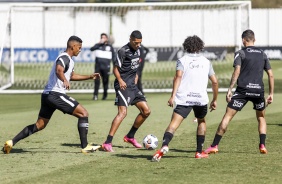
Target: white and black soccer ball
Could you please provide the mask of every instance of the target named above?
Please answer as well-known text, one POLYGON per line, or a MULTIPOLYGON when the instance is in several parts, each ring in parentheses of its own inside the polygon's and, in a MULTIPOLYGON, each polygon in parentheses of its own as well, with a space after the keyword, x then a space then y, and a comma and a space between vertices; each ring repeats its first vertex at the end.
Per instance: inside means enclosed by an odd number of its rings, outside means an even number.
POLYGON ((143 145, 145 149, 152 150, 156 149, 158 146, 158 139, 155 135, 151 134, 149 134, 145 136, 143 140, 143 145))

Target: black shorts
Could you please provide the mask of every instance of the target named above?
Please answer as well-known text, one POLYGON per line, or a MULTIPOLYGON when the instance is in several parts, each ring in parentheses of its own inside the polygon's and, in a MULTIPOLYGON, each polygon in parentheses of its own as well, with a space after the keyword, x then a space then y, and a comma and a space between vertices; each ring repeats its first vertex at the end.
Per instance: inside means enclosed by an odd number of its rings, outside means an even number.
POLYGON ((116 90, 116 94, 115 105, 120 106, 124 106, 128 107, 130 105, 135 105, 137 102, 144 101, 146 102, 146 99, 142 92, 136 87, 132 87, 134 88, 126 88, 125 90, 117 89, 116 90))
POLYGON ((174 112, 180 115, 184 118, 186 118, 188 116, 192 109, 193 109, 195 117, 201 119, 202 119, 206 116, 207 112, 207 105, 201 106, 189 106, 177 105, 175 109, 174 108, 174 112))
POLYGON ((41 106, 39 114, 39 116, 43 118, 50 119, 55 110, 57 109, 65 113, 72 115, 73 112, 78 105, 79 104, 76 100, 71 97, 68 96, 68 95, 56 92, 49 92, 49 94, 42 94, 41 97, 41 106))
POLYGON ((253 108, 254 110, 263 111, 265 108, 265 99, 264 97, 258 98, 248 97, 242 94, 238 93, 234 93, 234 94, 231 99, 227 106, 232 109, 239 111, 241 111, 245 105, 246 105, 248 101, 251 101, 253 104, 253 108))

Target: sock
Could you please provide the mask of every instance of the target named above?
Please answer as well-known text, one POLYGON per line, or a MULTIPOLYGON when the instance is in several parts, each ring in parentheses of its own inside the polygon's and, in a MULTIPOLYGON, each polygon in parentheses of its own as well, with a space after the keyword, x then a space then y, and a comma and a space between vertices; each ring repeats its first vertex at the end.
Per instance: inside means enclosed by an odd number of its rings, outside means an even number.
POLYGON ((265 145, 266 135, 267 134, 261 134, 259 135, 260 139, 260 144, 261 144, 265 145))
POLYGON ((79 118, 78 121, 78 130, 80 138, 81 144, 81 148, 85 148, 86 147, 88 143, 87 139, 88 129, 89 124, 88 121, 88 117, 81 117, 83 118, 79 118))
POLYGON ((172 140, 173 136, 173 134, 169 132, 165 132, 164 137, 163 135, 163 139, 162 148, 164 146, 168 146, 169 142, 172 140))
POLYGON ((107 144, 111 143, 112 142, 113 136, 109 135, 108 134, 107 139, 105 142, 107 144))
POLYGON ((197 135, 197 141, 196 139, 197 143, 197 147, 196 152, 202 153, 202 149, 205 139, 205 135, 197 135))
POLYGON ((129 138, 134 138, 134 136, 136 132, 138 129, 139 128, 135 128, 133 125, 132 127, 128 133, 127 136, 129 138))
POLYGON ((19 141, 22 139, 23 139, 33 134, 34 132, 35 134, 38 130, 36 126, 36 124, 32 124, 25 127, 25 128, 14 137, 12 141, 13 141, 13 145, 14 145, 19 141))
POLYGON ((220 141, 222 137, 221 135, 216 134, 214 138, 213 142, 211 146, 213 147, 219 144, 220 141))

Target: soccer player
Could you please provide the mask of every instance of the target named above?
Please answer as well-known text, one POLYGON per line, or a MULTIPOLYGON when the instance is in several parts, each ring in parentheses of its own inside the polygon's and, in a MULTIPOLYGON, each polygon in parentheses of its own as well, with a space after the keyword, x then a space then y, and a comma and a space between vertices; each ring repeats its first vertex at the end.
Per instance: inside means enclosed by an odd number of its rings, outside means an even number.
POLYGON ((140 49, 140 66, 138 68, 137 73, 138 77, 137 86, 140 91, 144 94, 143 90, 142 79, 142 75, 145 64, 145 60, 147 53, 148 55, 149 49, 145 47, 145 46, 141 44, 140 49))
POLYGON ((268 152, 265 146, 266 132, 266 128, 265 111, 266 103, 270 105, 273 101, 274 79, 270 64, 266 54, 261 50, 254 46, 255 38, 255 33, 251 30, 245 30, 242 34, 242 40, 244 47, 242 50, 235 52, 234 62, 233 67, 234 67, 234 71, 232 75, 229 88, 226 96, 226 100, 228 103, 225 113, 219 125, 214 138, 213 142, 209 148, 205 150, 205 153, 218 153, 218 145, 223 135, 226 131, 229 123, 238 111, 240 111, 246 104, 250 100, 253 104, 253 109, 256 110, 256 115, 258 122, 258 128, 260 141, 259 146, 260 153, 265 154, 268 152), (265 102, 264 94, 263 73, 264 69, 268 76, 269 90, 269 94, 265 102), (232 96, 232 89, 237 81, 237 87, 234 94, 232 96))
POLYGON ((38 118, 35 124, 28 125, 11 140, 6 141, 2 150, 5 154, 9 154, 13 146, 23 139, 39 131, 44 129, 47 125, 55 110, 57 109, 63 112, 74 116, 78 118, 78 131, 80 136, 81 146, 81 153, 87 153, 92 152, 101 147, 88 144, 87 137, 89 123, 88 120, 88 113, 86 109, 74 99, 67 95, 65 91, 70 89, 70 81, 76 81, 92 79, 99 79, 101 74, 96 73, 89 75, 82 75, 74 73, 74 62, 72 59, 73 56, 77 56, 80 52, 82 47, 82 41, 79 37, 75 36, 71 36, 67 42, 67 47, 66 51, 60 54, 55 61, 50 73, 48 81, 41 96, 41 107, 39 113, 38 118))
POLYGON ((127 113, 127 107, 130 105, 134 105, 138 108, 140 112, 137 116, 134 122, 132 127, 128 133, 128 134, 124 136, 124 141, 131 144, 137 148, 143 147, 135 140, 134 136, 139 127, 140 127, 150 114, 150 110, 148 106, 145 98, 141 91, 136 87, 137 79, 138 75, 136 74, 139 66, 140 58, 140 47, 142 40, 142 35, 140 31, 136 30, 131 33, 130 37, 129 42, 117 51, 117 56, 114 65, 113 71, 116 78, 114 83, 114 87, 116 92, 116 99, 115 104, 118 108, 118 113, 113 120, 109 133, 106 140, 102 145, 103 149, 108 152, 113 152, 112 145, 112 141, 113 137, 122 121, 126 117, 127 113))
MULTIPOLYGON (((109 82, 110 66, 110 64, 115 55, 115 52, 111 44, 108 43, 108 38, 107 34, 103 33, 102 32, 100 42, 96 44, 92 47, 90 49, 91 51, 95 51, 95 73, 100 73, 102 79, 104 91, 103 90, 103 95, 102 100, 106 100, 107 98, 107 94, 109 82)), ((98 100, 98 93, 100 84, 100 80, 95 80, 94 83, 94 89, 93 100, 98 100)))
POLYGON ((205 154, 202 150, 203 145, 205 140, 206 126, 206 122, 205 117, 207 113, 208 104, 209 100, 208 98, 207 89, 208 79, 212 82, 213 98, 211 102, 209 107, 211 111, 216 109, 217 105, 218 87, 218 83, 211 62, 206 58, 199 53, 204 47, 204 43, 198 36, 194 35, 186 38, 183 44, 184 49, 187 53, 181 58, 177 61, 176 68, 176 73, 173 82, 173 87, 170 99, 168 101, 168 106, 173 107, 173 103, 175 102, 176 106, 172 115, 171 121, 164 134, 163 139, 162 148, 155 153, 151 161, 157 161, 159 162, 163 155, 169 151, 168 145, 172 139, 175 132, 185 118, 188 116, 192 109, 197 120, 198 125, 196 133, 197 146, 196 151, 195 158, 207 158, 209 154, 205 154))

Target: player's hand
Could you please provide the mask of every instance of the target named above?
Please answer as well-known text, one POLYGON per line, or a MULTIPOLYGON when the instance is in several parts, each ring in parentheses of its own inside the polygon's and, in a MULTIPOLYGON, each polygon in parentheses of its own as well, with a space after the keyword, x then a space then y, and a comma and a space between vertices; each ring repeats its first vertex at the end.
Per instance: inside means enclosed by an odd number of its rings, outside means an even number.
POLYGON ((63 87, 64 85, 65 89, 70 90, 70 83, 66 80, 63 81, 63 87))
POLYGON ((96 79, 100 79, 101 78, 100 73, 93 73, 95 74, 91 74, 90 77, 90 78, 95 80, 96 79))
POLYGON ((233 94, 232 94, 231 90, 228 90, 227 94, 226 95, 226 101, 227 103, 230 102, 233 94))
POLYGON ((273 95, 269 95, 266 100, 266 106, 272 103, 273 101, 273 95))
POLYGON ((217 103, 214 99, 210 104, 210 107, 209 108, 211 113, 213 110, 216 110, 217 104, 217 103))
POLYGON ((174 99, 172 96, 168 101, 167 105, 171 107, 173 107, 174 99))
POLYGON ((120 89, 125 90, 127 87, 126 83, 122 80, 119 81, 120 89))

